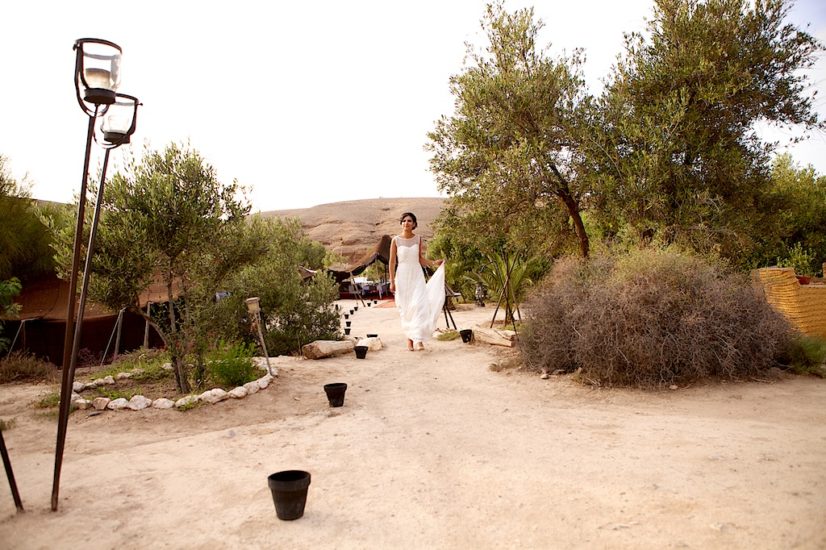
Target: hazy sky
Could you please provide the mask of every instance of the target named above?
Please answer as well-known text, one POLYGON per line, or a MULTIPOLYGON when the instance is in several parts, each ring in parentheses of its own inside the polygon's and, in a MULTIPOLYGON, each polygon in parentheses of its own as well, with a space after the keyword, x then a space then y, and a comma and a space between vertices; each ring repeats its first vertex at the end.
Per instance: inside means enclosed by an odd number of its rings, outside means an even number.
MULTIPOLYGON (((141 2, 21 0, 3 5, 0 38, 3 78, 0 87, 0 154, 6 156, 14 177, 29 179, 34 197, 69 202, 80 186, 87 119, 76 103, 73 81, 75 39, 83 37, 105 38, 119 44, 124 50, 121 91, 142 100, 133 148, 138 155, 145 144, 159 150, 172 141, 188 141, 215 167, 222 182, 236 180, 250 188, 254 211, 306 207, 323 203, 366 198, 438 195, 423 146, 436 118, 454 110, 447 79, 462 69, 466 42, 485 44, 479 26, 485 0, 419 0, 411 3, 380 0, 264 2, 241 0, 145 0, 141 2)), ((593 93, 622 49, 623 32, 643 29, 654 0, 538 0, 534 2, 508 1, 508 10, 532 4, 545 25, 541 43, 552 43, 552 54, 584 47, 588 59, 584 72, 593 93)), ((826 4, 821 0, 800 0, 792 12, 793 20, 826 43, 826 4)), ((796 159, 826 174, 826 137, 822 132, 792 151, 796 159)), ((826 57, 810 75, 819 90, 817 108, 826 118, 826 57)), ((98 167, 103 157, 96 148, 91 165, 98 167)), ((111 154, 116 166, 126 146, 111 154)), ((774 135, 789 137, 788 130, 774 135)))

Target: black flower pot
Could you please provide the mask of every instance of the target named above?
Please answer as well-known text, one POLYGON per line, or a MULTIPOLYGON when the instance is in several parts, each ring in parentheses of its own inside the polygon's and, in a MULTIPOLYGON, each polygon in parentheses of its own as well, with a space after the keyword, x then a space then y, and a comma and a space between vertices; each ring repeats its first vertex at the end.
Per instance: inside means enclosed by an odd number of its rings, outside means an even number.
POLYGON ((471 329, 464 329, 459 331, 463 342, 465 343, 469 343, 472 341, 473 337, 473 333, 471 329))
POLYGON ((309 472, 298 470, 287 470, 274 473, 268 476, 268 484, 271 491, 278 518, 282 520, 294 520, 302 517, 304 512, 308 488, 312 477, 309 472))
POLYGON ((368 350, 368 346, 360 345, 358 345, 353 347, 357 358, 360 359, 365 359, 368 350))
POLYGON ((351 321, 347 320, 349 321, 345 321, 345 325, 347 328, 351 327, 351 321))
POLYGON ((358 311, 359 306, 354 306, 353 310, 356 311, 358 311))
POLYGON ((377 338, 378 336, 378 334, 374 333, 369 333, 365 336, 368 338, 377 338))
POLYGON ((345 313, 344 316, 345 319, 349 319, 349 313, 345 313))
POLYGON ((345 335, 350 335, 350 331, 351 331, 350 327, 346 327, 344 330, 345 335))
POLYGON ((324 390, 327 396, 330 407, 339 407, 343 406, 345 394, 347 387, 347 383, 332 383, 324 385, 324 390))

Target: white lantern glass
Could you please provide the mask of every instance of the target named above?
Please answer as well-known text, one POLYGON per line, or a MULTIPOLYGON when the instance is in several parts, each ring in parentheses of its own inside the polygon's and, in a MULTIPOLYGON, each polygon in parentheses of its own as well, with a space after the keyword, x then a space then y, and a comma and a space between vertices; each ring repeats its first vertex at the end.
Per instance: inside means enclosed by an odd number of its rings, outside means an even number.
POLYGON ((83 47, 83 81, 86 87, 116 91, 120 82, 121 53, 117 48, 105 43, 93 42, 84 42, 83 47))
POLYGON ((110 106, 103 120, 101 128, 108 141, 112 141, 109 137, 113 135, 126 137, 132 128, 136 110, 136 101, 129 97, 118 95, 115 103, 110 106))

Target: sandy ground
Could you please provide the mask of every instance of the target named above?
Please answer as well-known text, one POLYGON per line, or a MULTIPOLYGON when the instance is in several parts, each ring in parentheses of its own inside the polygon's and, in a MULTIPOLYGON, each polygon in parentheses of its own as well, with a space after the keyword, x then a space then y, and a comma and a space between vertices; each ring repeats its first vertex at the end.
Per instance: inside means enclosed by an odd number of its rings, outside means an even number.
MULTIPOLYGON (((0 386, 0 417, 16 423, 5 435, 27 513, 17 515, 7 487, 0 498, 0 548, 21 548, 551 548, 826 548, 826 381, 807 378, 695 387, 655 393, 582 387, 561 376, 545 380, 513 370, 494 372, 489 365, 503 359, 500 350, 481 344, 432 341, 428 352, 407 352, 393 308, 361 308, 353 318, 354 335, 378 332, 386 347, 359 360, 352 355, 318 361, 279 357, 280 377, 268 389, 240 401, 229 401, 184 412, 151 410, 94 415, 79 411, 70 418, 58 513, 49 512, 56 421, 23 406, 51 388, 30 385, 0 386), (267 474, 284 469, 306 469, 312 474, 305 516, 293 523, 277 520, 266 480, 267 474), (321 385, 337 380, 349 383, 344 408, 329 409, 321 385)), ((453 314, 461 329, 489 318, 492 311, 466 306, 453 314)))

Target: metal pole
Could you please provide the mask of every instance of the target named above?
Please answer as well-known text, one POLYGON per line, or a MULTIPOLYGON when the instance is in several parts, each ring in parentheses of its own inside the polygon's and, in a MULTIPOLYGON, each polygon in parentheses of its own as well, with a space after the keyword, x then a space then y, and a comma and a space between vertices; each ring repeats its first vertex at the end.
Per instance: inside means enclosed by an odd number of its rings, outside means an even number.
POLYGON ((94 132, 95 116, 89 116, 82 181, 78 201, 78 208, 73 250, 73 257, 69 277, 66 322, 66 329, 64 333, 64 346, 60 400, 53 484, 51 499, 51 509, 56 512, 58 504, 58 495, 60 474, 65 441, 74 373, 70 371, 69 366, 72 354, 72 340, 75 305, 75 296, 77 284, 77 274, 79 266, 82 243, 88 175, 91 145, 94 132))
MULTIPOLYGON (((19 335, 23 330, 26 320, 22 320, 15 335, 14 339, 13 339, 11 344, 7 351, 7 358, 11 353, 15 345, 19 335)), ((24 340, 25 342, 25 337, 24 340)))
POLYGON ((24 512, 23 504, 18 491, 11 464, 7 449, 4 440, 2 433, 2 429, 0 429, 0 454, 2 454, 2 458, 4 465, 7 477, 9 481, 16 508, 18 512, 24 512))
MULTIPOLYGON (((119 311, 116 323, 117 336, 116 337, 115 346, 113 356, 113 362, 116 360, 119 353, 121 341, 122 328, 123 320, 123 316, 125 309, 125 307, 119 311)), ((108 156, 108 150, 107 153, 108 156)))
POLYGON ((146 311, 147 319, 145 322, 145 326, 143 346, 146 350, 149 346, 149 331, 150 325, 148 319, 150 316, 150 310, 151 302, 147 301, 146 311))

